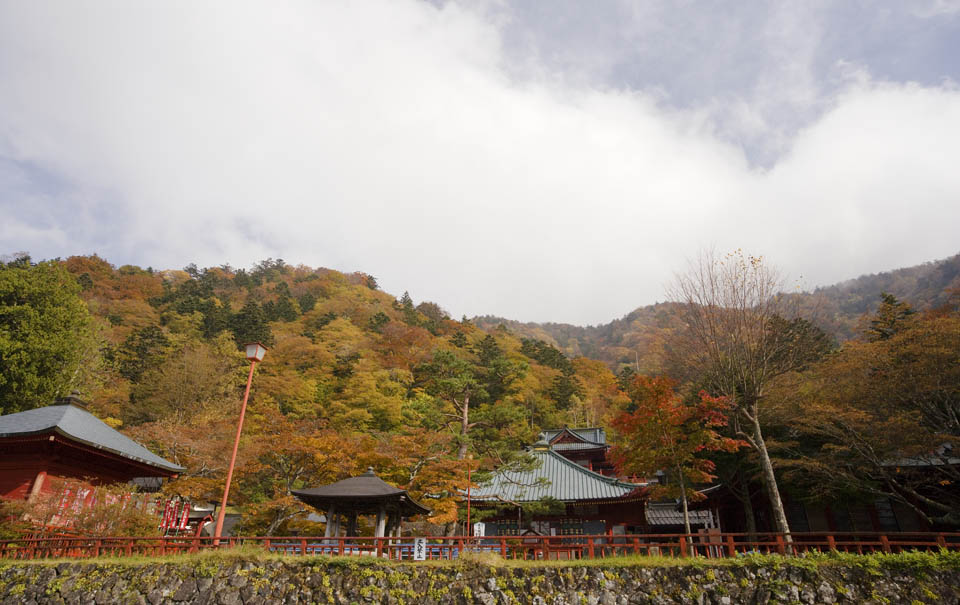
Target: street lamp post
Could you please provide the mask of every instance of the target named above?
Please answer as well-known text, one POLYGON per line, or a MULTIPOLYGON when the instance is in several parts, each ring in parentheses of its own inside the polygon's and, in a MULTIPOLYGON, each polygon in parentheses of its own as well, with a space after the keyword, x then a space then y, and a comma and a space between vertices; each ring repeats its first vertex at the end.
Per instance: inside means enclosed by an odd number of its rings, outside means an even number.
POLYGON ((222 502, 220 507, 214 532, 214 545, 219 545, 221 537, 228 497, 230 488, 246 409, 254 371, 256 363, 262 361, 267 349, 262 344, 258 343, 249 343, 245 345, 246 357, 251 363, 236 434, 234 445, 226 479, 222 502))

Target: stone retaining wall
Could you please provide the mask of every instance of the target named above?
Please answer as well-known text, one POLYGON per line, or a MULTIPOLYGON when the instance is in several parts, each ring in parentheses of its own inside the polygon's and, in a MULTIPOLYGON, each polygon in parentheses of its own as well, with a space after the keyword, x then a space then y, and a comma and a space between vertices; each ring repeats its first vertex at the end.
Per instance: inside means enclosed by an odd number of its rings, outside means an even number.
POLYGON ((282 603, 361 604, 500 604, 527 603, 565 605, 622 605, 644 603, 731 604, 736 603, 960 603, 960 571, 954 567, 917 568, 877 565, 812 564, 781 559, 732 565, 656 566, 635 565, 518 567, 482 562, 453 565, 414 564, 385 565, 378 562, 346 562, 321 558, 244 561, 202 556, 192 560, 144 564, 122 563, 0 564, 0 604, 17 604, 198 603, 228 605, 282 603))

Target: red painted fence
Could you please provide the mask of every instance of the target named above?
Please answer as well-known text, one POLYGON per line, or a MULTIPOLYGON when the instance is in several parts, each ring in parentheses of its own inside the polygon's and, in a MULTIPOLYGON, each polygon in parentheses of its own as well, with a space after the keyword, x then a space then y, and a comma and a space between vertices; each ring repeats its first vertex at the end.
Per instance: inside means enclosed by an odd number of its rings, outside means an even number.
MULTIPOLYGON (((455 559, 465 552, 492 552, 509 559, 572 559, 613 557, 627 555, 654 555, 672 557, 698 556, 712 558, 734 557, 749 553, 795 554, 813 551, 835 551, 860 553, 950 549, 960 551, 960 533, 793 533, 791 545, 784 534, 715 533, 686 535, 667 534, 563 536, 426 537, 426 555, 428 559, 455 559)), ((0 540, 0 559, 88 558, 102 556, 166 555, 188 553, 240 545, 258 545, 271 552, 293 555, 365 555, 397 560, 413 560, 414 538, 341 537, 337 538, 305 537, 225 537, 217 547, 211 538, 60 537, 0 540)))

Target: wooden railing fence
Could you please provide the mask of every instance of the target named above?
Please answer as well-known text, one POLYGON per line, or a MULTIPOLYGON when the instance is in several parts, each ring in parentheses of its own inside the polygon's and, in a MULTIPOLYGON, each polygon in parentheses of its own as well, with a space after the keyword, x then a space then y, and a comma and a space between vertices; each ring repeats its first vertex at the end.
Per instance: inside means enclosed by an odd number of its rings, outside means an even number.
MULTIPOLYGON (((792 542, 783 534, 712 533, 683 535, 669 534, 544 536, 426 537, 426 559, 456 559, 466 552, 491 552, 509 559, 577 559, 643 555, 670 557, 696 556, 710 558, 736 557, 751 553, 795 555, 810 552, 827 552, 834 551, 864 554, 878 552, 895 553, 913 550, 936 551, 941 549, 960 550, 960 533, 889 533, 836 532, 832 533, 792 533, 792 542)), ((292 555, 374 556, 394 560, 413 560, 416 538, 339 537, 335 538, 293 536, 287 537, 224 537, 217 546, 211 538, 155 537, 57 537, 0 540, 0 559, 27 559, 156 556, 190 553, 253 544, 271 552, 292 555)))

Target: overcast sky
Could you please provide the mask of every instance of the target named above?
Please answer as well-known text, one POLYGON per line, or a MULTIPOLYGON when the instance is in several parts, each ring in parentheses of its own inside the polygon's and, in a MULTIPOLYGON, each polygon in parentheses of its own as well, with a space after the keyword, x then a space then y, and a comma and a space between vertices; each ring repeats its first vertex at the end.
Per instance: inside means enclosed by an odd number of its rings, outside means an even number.
POLYGON ((960 253, 960 1, 715 2, 559 0, 434 2, 395 0, 272 2, 0 2, 0 254, 28 250, 35 259, 97 253, 114 263, 169 268, 231 264, 242 268, 266 257, 375 275, 385 291, 437 302, 456 316, 490 313, 522 320, 601 324, 663 298, 663 286, 702 247, 761 254, 809 287, 960 253))

